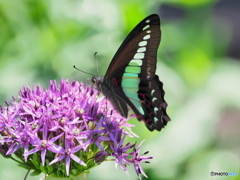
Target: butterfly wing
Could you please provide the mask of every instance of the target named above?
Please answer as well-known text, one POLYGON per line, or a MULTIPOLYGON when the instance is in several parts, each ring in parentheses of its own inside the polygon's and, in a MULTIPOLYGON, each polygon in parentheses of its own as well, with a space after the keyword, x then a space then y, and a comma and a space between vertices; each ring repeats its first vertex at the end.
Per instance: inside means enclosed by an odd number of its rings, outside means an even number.
POLYGON ((167 123, 170 119, 167 114, 166 111, 167 104, 164 99, 164 92, 162 88, 162 83, 156 74, 155 76, 157 58, 156 60, 157 51, 160 41, 161 36, 160 25, 160 20, 158 15, 150 15, 139 23, 131 32, 124 41, 113 58, 104 77, 101 88, 104 95, 106 95, 112 103, 114 107, 122 116, 127 117, 128 110, 127 109, 127 105, 129 105, 137 116, 138 120, 143 120, 148 129, 152 132, 155 128, 160 131, 167 123))
POLYGON ((161 36, 160 25, 160 20, 158 15, 154 14, 149 16, 140 22, 130 33, 121 45, 116 53, 113 58, 109 66, 104 78, 108 79, 113 77, 117 73, 121 76, 124 72, 126 66, 128 66, 129 62, 134 59, 134 56, 140 56, 144 54, 145 56, 142 68, 148 61, 153 63, 155 66, 148 70, 152 78, 154 77, 156 68, 156 57, 157 51, 160 41, 161 36))

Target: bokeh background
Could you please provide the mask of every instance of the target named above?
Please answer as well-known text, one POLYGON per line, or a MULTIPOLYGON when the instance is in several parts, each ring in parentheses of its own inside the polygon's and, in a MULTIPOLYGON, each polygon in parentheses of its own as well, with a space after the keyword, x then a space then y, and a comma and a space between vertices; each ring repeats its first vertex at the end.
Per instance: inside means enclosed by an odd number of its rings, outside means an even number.
MULTIPOLYGON (((91 77, 73 69, 73 64, 85 71, 95 74, 97 69, 93 53, 98 52, 99 74, 104 74, 114 54, 126 36, 135 25, 148 15, 155 13, 160 14, 162 26, 162 39, 158 54, 158 65, 157 73, 164 84, 165 98, 169 105, 167 111, 172 120, 162 132, 149 132, 142 124, 135 120, 130 121, 137 126, 132 130, 141 137, 131 140, 134 142, 146 139, 141 152, 150 151, 150 155, 154 157, 150 164, 144 164, 143 167, 150 180, 201 179, 240 179, 240 62, 240 1, 232 0, 132 0, 44 0, 40 1, 32 0, 14 1, 0 0, 0 104, 4 106, 4 100, 11 101, 13 95, 17 97, 20 88, 27 85, 32 86, 38 84, 46 88, 50 79, 57 79, 66 78, 73 80, 85 81, 91 77), (210 177, 210 171, 221 172, 237 172, 239 176, 217 177, 210 177)), ((90 171, 89 180, 106 180, 137 179, 133 167, 129 168, 129 178, 121 169, 115 170, 114 162, 108 161, 90 171)), ((26 171, 18 167, 16 163, 0 156, 0 179, 16 180, 24 178, 26 171)), ((29 176, 27 180, 36 180, 43 176, 29 176)))

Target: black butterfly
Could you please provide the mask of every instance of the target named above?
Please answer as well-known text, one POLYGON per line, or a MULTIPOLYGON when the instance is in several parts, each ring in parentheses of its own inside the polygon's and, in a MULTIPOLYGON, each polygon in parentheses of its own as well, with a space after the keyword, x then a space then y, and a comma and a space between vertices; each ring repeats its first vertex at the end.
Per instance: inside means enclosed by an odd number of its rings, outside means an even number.
POLYGON ((143 120, 147 128, 151 131, 155 129, 159 131, 165 126, 170 119, 166 112, 167 103, 164 99, 163 83, 159 79, 158 75, 155 75, 157 59, 156 60, 158 46, 159 46, 161 36, 159 15, 153 14, 141 21, 131 32, 124 41, 113 58, 104 77, 92 77, 92 81, 101 92, 109 99, 116 110, 124 117, 128 117, 128 111, 127 104, 133 110, 139 120, 143 120))

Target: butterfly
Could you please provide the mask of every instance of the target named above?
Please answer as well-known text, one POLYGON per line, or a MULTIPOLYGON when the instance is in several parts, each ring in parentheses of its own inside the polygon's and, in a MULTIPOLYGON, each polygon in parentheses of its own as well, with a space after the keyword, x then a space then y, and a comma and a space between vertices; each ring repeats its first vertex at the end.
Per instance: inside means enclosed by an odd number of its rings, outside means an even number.
POLYGON ((157 50, 160 43, 161 35, 159 15, 153 14, 142 20, 130 33, 123 42, 113 58, 104 77, 99 77, 93 76, 92 81, 98 90, 102 92, 112 104, 115 109, 121 116, 126 117, 128 116, 128 106, 132 109, 139 121, 143 121, 147 128, 151 131, 156 130, 160 131, 167 124, 170 119, 166 112, 167 104, 164 98, 163 84, 159 79, 158 75, 155 75, 157 59, 157 50))

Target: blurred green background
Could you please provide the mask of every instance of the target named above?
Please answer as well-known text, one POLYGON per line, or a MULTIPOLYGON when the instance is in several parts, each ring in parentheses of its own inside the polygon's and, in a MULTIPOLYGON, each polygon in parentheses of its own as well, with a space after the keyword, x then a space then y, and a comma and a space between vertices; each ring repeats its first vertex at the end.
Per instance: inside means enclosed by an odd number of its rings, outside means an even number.
MULTIPOLYGON (((157 73, 164 84, 165 98, 169 105, 167 111, 172 120, 162 132, 149 132, 142 124, 135 120, 130 121, 137 126, 132 130, 141 137, 136 141, 146 140, 143 145, 142 152, 149 151, 153 159, 150 164, 144 164, 143 167, 150 180, 173 179, 240 179, 240 81, 240 27, 239 23, 240 11, 240 1, 232 0, 177 0, 135 0, 131 1, 123 0, 44 0, 40 1, 34 0, 13 1, 5 0, 0 0, 0 104, 4 106, 4 101, 16 97, 20 88, 26 85, 40 84, 46 88, 50 79, 57 79, 66 78, 73 80, 85 81, 91 77, 73 69, 73 65, 90 73, 96 73, 96 64, 94 58, 94 52, 98 52, 97 56, 100 74, 104 74, 114 54, 126 36, 135 25, 148 15, 155 13, 160 14, 162 26, 162 39, 158 54, 158 65, 157 73), (239 176, 217 177, 210 177, 210 171, 221 172, 238 172, 239 176)), ((89 180, 106 180, 137 179, 133 167, 129 168, 129 178, 121 169, 115 170, 114 162, 105 162, 92 170, 89 176, 89 180)), ((0 179, 16 180, 24 178, 26 171, 18 167, 16 163, 0 156, 0 179)), ((28 180, 36 180, 43 176, 28 176, 28 180)))

